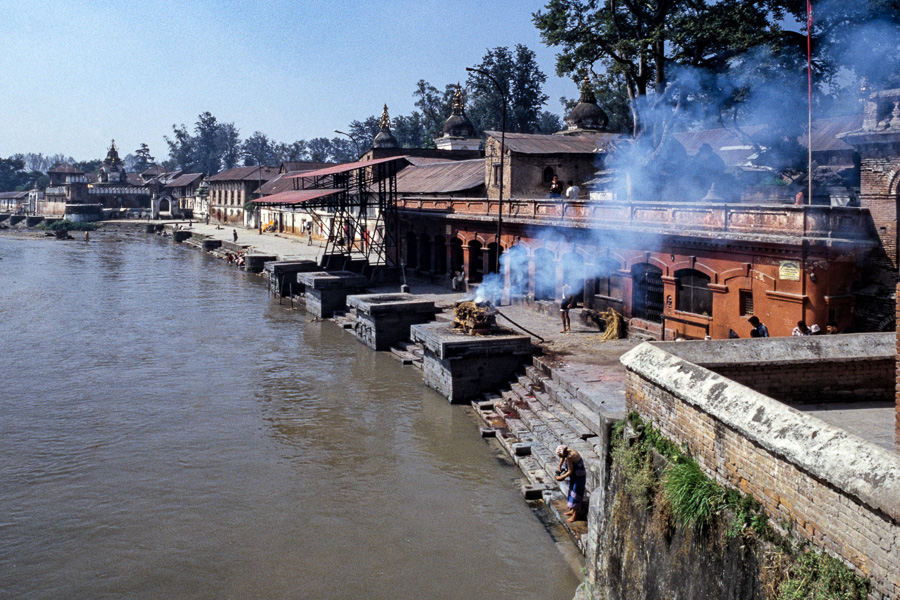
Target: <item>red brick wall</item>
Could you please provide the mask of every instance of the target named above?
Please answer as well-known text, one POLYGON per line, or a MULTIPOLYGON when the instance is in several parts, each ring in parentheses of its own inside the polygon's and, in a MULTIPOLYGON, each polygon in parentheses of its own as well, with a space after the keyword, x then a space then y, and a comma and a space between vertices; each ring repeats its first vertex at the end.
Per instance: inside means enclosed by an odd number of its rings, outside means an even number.
POLYGON ((900 598, 900 553, 897 544, 900 539, 900 523, 878 510, 870 508, 853 495, 837 489, 749 439, 724 423, 629 369, 627 375, 627 406, 651 421, 665 436, 679 444, 685 443, 704 471, 721 484, 752 495, 761 502, 774 524, 787 520, 793 524, 793 534, 844 560, 872 580, 874 591, 869 597, 879 599, 900 598))
POLYGON ((712 371, 782 402, 811 402, 815 403, 833 401, 876 400, 889 401, 894 398, 894 381, 896 377, 896 358, 867 357, 863 359, 800 361, 781 363, 760 362, 756 363, 731 364, 726 366, 708 366, 712 371))

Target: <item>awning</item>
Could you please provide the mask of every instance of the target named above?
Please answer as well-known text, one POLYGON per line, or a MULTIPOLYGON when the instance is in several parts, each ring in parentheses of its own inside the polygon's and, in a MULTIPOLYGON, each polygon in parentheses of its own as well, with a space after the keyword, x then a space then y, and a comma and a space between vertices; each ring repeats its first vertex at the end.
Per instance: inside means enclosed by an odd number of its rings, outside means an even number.
POLYGON ((313 171, 304 172, 293 175, 285 175, 285 178, 309 178, 318 177, 343 173, 367 167, 408 158, 405 156, 392 157, 372 160, 341 164, 313 171))
POLYGON ((340 189, 310 189, 308 190, 288 190, 260 198, 256 203, 263 206, 282 205, 295 205, 304 202, 336 194, 345 191, 340 189))

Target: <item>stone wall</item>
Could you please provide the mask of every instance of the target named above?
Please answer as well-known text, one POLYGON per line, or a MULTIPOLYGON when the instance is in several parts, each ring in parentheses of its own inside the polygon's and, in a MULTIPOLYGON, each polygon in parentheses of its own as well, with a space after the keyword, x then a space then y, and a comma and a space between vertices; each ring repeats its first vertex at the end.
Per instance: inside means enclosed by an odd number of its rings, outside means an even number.
POLYGON ((900 598, 900 571, 897 567, 900 554, 900 456, 802 413, 667 351, 666 345, 643 344, 621 358, 627 369, 627 403, 629 410, 636 410, 670 439, 684 445, 708 475, 721 484, 755 496, 774 523, 791 522, 793 534, 839 558, 873 581, 873 599, 900 598))
POLYGON ((791 403, 865 400, 888 401, 894 398, 894 382, 896 366, 895 333, 867 334, 772 338, 752 349, 752 356, 747 355, 748 344, 740 340, 716 341, 713 346, 705 342, 689 342, 669 347, 669 352, 778 400, 791 403))

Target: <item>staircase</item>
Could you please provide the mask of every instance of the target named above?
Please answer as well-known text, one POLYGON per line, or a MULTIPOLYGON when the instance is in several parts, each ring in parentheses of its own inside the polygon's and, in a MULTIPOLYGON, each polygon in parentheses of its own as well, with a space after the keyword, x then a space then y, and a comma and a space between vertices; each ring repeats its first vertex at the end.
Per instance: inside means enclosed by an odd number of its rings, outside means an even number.
MULTIPOLYGON (((587 490, 591 491, 601 484, 606 471, 605 442, 596 432, 604 430, 606 420, 602 419, 598 408, 580 399, 564 383, 553 378, 551 369, 536 356, 533 366, 526 367, 526 372, 511 383, 510 389, 499 394, 485 394, 484 400, 472 403, 485 427, 482 431, 483 436, 494 436, 514 460, 526 479, 521 491, 527 499, 542 500, 559 515, 567 509, 565 501, 568 484, 554 480, 559 461, 554 449, 561 443, 577 451, 584 459, 587 472, 587 490)), ((570 524, 560 517, 581 550, 585 551, 583 539, 587 531, 587 523, 580 520, 570 524)))

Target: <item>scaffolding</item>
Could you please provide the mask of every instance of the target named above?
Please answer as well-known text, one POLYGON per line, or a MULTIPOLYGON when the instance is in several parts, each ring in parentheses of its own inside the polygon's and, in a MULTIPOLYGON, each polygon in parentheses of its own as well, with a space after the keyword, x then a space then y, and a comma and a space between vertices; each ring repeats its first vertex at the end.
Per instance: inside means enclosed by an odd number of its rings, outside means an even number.
POLYGON ((293 180, 293 189, 260 198, 257 202, 259 206, 301 209, 327 236, 321 265, 324 267, 348 268, 348 265, 361 264, 371 267, 399 267, 399 224, 397 220, 397 189, 396 178, 399 161, 407 157, 395 157, 337 165, 323 169, 284 176, 293 180))

